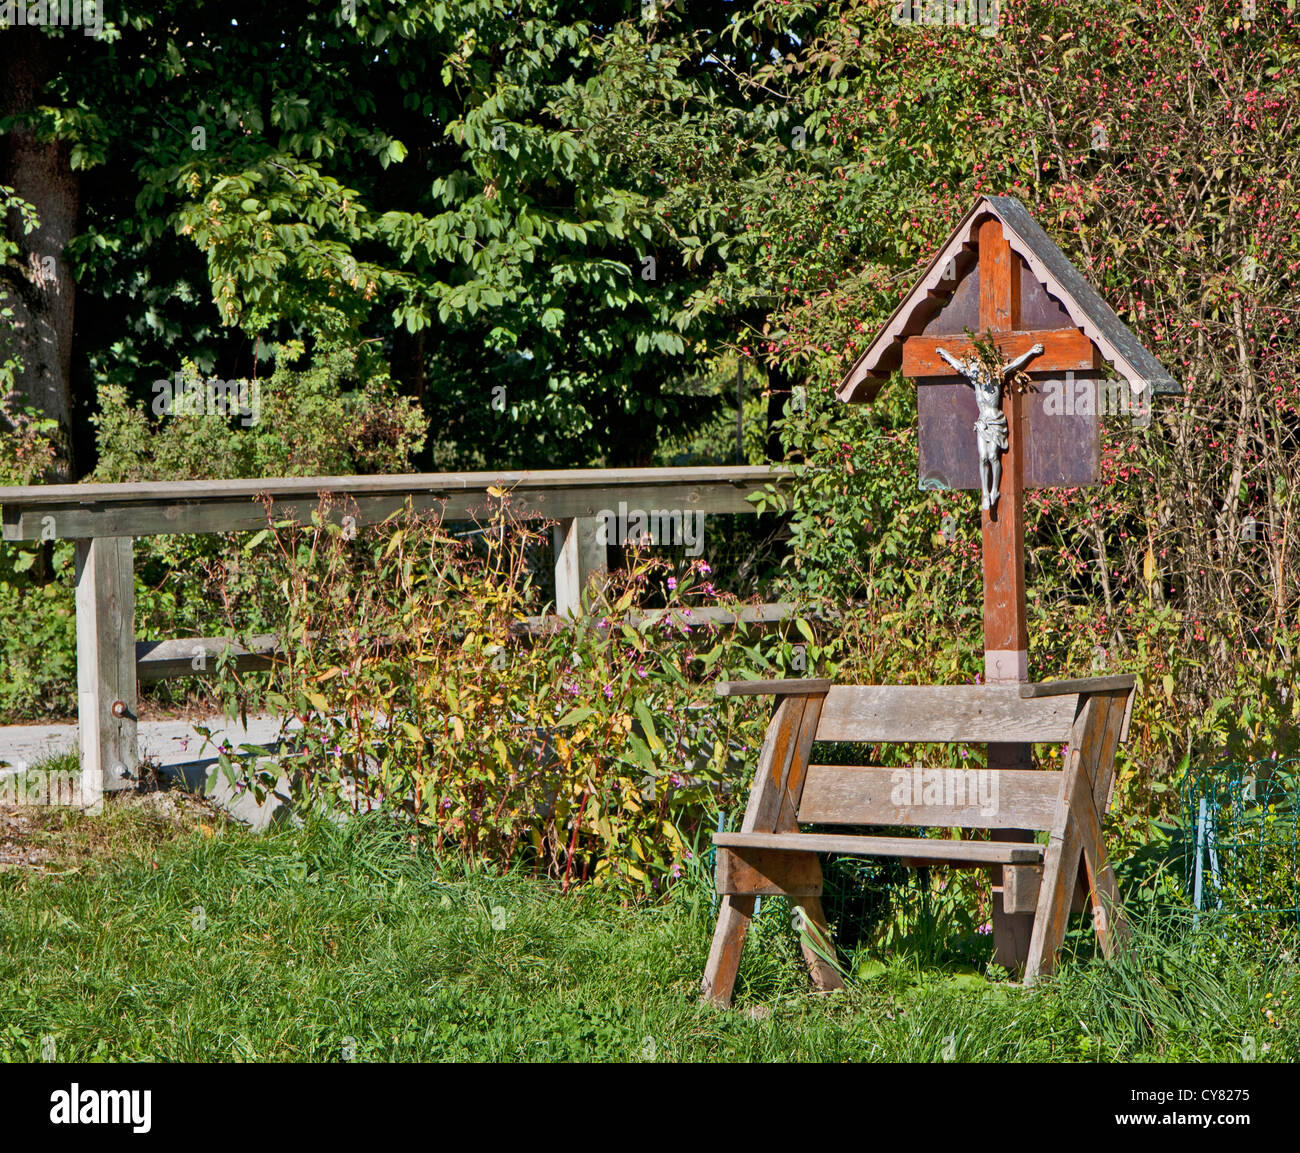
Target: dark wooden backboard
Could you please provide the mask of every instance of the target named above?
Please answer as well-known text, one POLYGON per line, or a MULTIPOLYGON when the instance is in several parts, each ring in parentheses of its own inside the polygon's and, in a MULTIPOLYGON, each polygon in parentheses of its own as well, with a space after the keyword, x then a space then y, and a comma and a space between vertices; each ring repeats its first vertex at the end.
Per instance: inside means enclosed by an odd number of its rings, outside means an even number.
MULTIPOLYGON (((1096 406, 1072 403, 1080 388, 1091 386, 1096 397, 1096 383, 1080 376, 1068 382, 1059 376, 1033 377, 1035 389, 1028 397, 1029 421, 1025 460, 1025 485, 1030 488, 1083 486, 1097 482, 1099 461, 1099 424, 1096 406), (1073 395, 1070 404, 1061 403, 1067 386, 1073 395)), ((919 448, 919 480, 921 489, 980 489, 976 439, 973 427, 977 412, 973 390, 956 377, 918 382, 919 448)), ((972 264, 941 309, 924 327, 925 336, 961 335, 967 328, 978 333, 979 264, 972 264)), ((1020 330, 1050 330, 1071 327, 1071 320, 1060 302, 1050 295, 1024 261, 1020 259, 1020 330)))
MULTIPOLYGON (((1079 414, 1062 410, 1068 407, 1060 403, 1064 381, 1034 380, 1035 391, 1027 395, 1029 415, 1025 449, 1025 486, 1030 488, 1083 486, 1096 483, 1099 473, 1099 419, 1094 414, 1079 414)), ((928 382, 918 385, 919 445, 919 482, 922 489, 980 489, 977 448, 973 427, 977 412, 973 390, 954 376, 953 380, 928 382)), ((1082 379, 1073 382, 1076 389, 1086 384, 1082 379)))

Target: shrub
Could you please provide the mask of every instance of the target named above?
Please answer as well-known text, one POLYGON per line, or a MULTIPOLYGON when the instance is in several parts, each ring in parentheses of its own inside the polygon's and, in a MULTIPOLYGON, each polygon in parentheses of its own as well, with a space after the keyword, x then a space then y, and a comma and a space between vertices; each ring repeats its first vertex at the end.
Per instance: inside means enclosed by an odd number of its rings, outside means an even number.
MULTIPOLYGON (((765 726, 765 701, 714 702, 710 683, 717 676, 779 675, 791 659, 793 643, 778 636, 755 640, 743 627, 692 623, 700 596, 715 600, 706 562, 675 569, 636 554, 571 623, 529 629, 529 615, 544 607, 529 561, 539 553, 540 534, 515 521, 500 494, 487 523, 460 537, 409 511, 359 535, 318 511, 310 526, 279 525, 255 537, 248 548, 272 552, 288 575, 280 589, 278 626, 285 658, 266 680, 223 673, 220 687, 229 708, 266 707, 290 719, 283 764, 299 801, 332 809, 400 808, 438 844, 477 862, 524 862, 566 884, 591 880, 626 893, 651 892, 682 872, 717 809, 744 802, 737 762, 757 754, 765 726), (661 596, 666 609, 642 613, 637 604, 661 596)), ((280 768, 266 763, 263 750, 222 751, 221 766, 240 787, 273 788, 280 768)), ((812 635, 807 623, 794 622, 795 636, 812 635)))

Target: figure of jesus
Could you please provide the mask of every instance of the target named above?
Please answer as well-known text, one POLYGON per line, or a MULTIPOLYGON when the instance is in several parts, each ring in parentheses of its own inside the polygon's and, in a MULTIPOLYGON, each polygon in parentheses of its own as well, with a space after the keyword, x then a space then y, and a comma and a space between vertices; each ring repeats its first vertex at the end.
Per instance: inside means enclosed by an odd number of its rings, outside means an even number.
POLYGON ((1031 359, 1044 351, 1042 344, 1035 344, 1030 350, 1006 365, 994 376, 975 355, 962 362, 941 347, 935 350, 974 389, 979 415, 973 427, 976 433, 980 465, 981 509, 993 510, 998 502, 1002 468, 1000 456, 1009 448, 1008 426, 1001 404, 1003 382, 1024 367, 1031 359))

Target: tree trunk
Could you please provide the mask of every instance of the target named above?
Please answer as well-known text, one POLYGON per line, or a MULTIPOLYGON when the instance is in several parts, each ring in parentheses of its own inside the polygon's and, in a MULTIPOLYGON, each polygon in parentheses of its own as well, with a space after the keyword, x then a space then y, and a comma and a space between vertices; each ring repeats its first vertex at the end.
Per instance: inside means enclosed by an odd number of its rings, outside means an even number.
MULTIPOLYGON (((71 479, 71 368, 75 289, 66 249, 76 232, 79 203, 79 180, 70 168, 67 142, 40 141, 21 123, 0 137, 0 182, 35 207, 41 226, 25 236, 17 213, 10 213, 5 225, 8 236, 20 246, 15 260, 1 272, 8 305, 13 311, 11 330, 0 335, 8 354, 20 356, 23 365, 17 376, 18 391, 63 429, 56 470, 59 479, 71 479)), ((16 26, 0 36, 0 118, 28 113, 46 99, 44 88, 52 69, 51 41, 41 28, 16 26)))

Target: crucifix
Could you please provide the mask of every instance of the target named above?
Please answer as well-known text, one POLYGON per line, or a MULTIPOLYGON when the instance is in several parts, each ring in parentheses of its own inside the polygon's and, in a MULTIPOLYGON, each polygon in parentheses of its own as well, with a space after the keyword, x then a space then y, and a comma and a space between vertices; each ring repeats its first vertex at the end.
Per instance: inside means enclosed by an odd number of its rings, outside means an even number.
POLYGON ((1001 454, 1009 449, 1007 418, 1000 408, 1003 383, 1014 376, 1031 360, 1045 351, 1041 344, 1035 344, 1031 349, 1008 364, 992 369, 976 356, 962 362, 942 347, 936 347, 936 353, 969 382, 975 393, 979 414, 973 427, 976 436, 980 464, 981 510, 995 509, 999 494, 1001 471, 1001 454))
MULTIPOLYGON (((1183 390, 1126 327, 1015 198, 982 195, 960 221, 920 279, 854 365, 837 392, 842 401, 870 401, 876 389, 898 370, 917 385, 919 477, 921 488, 979 490, 983 564, 984 676, 986 682, 1026 682, 1029 678, 1024 549, 1025 488, 1086 486, 1098 481, 1101 429, 1094 400, 1103 363, 1110 366, 1144 405, 1152 394, 1177 394, 1183 390), (1033 376, 1029 392, 1008 385, 1023 370, 1033 376)), ((1027 957, 1033 914, 1005 912, 1003 897, 1021 882, 1011 865, 994 874, 993 927, 996 963, 1015 971, 1027 957)), ((997 742, 987 747, 990 767, 1034 768, 1031 745, 997 742)), ((998 828, 990 834, 997 840, 1032 840, 1031 832, 998 828)))

